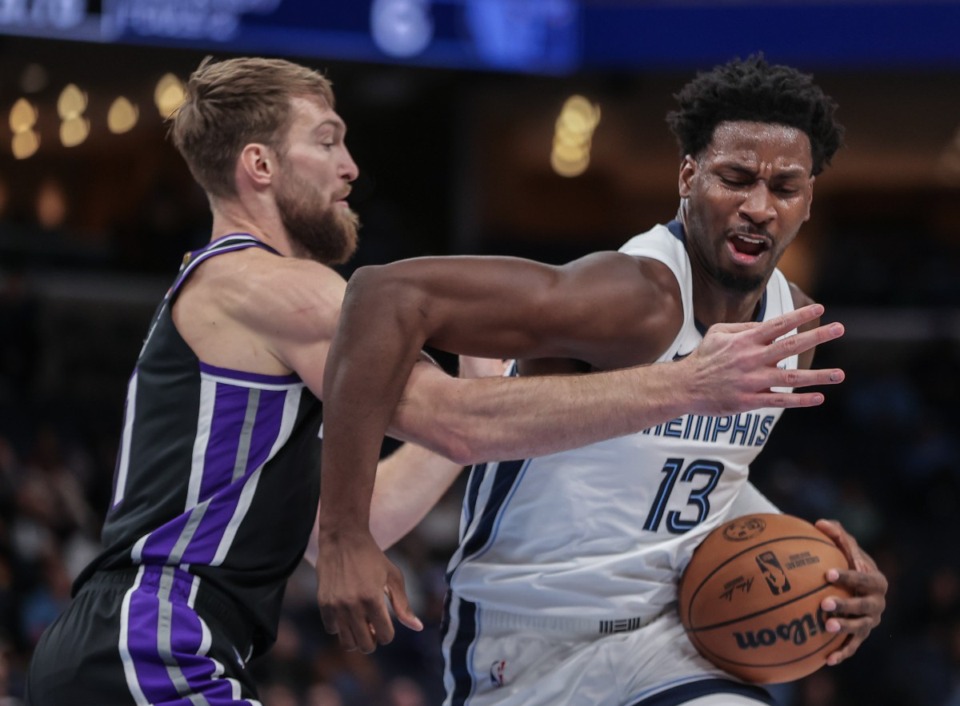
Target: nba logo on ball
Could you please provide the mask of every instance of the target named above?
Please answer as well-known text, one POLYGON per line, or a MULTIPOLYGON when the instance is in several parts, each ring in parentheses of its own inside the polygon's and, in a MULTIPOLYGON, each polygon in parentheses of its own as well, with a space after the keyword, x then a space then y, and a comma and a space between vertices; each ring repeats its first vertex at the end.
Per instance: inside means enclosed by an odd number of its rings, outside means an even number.
POLYGON ((704 657, 738 678, 758 683, 776 683, 796 680, 824 666, 826 657, 843 643, 843 635, 825 632, 821 601, 828 596, 843 597, 846 591, 826 581, 826 570, 848 568, 847 556, 828 537, 807 521, 789 515, 759 514, 738 518, 721 526, 708 535, 694 553, 682 576, 679 593, 679 616, 690 640, 704 657))
POLYGON ((790 591, 790 583, 785 572, 781 566, 775 554, 771 551, 764 551, 756 557, 756 561, 771 591, 775 596, 790 591))

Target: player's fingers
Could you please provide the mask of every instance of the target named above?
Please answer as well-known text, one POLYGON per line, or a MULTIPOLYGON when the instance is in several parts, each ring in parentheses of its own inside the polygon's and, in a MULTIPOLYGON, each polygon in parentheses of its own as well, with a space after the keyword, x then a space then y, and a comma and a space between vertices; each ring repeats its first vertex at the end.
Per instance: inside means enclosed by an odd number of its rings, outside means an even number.
POLYGON ((845 372, 839 368, 833 368, 809 370, 794 369, 790 370, 781 370, 777 368, 772 371, 772 377, 770 387, 799 388, 820 385, 829 385, 842 383, 845 378, 845 372))
POLYGON ((404 625, 413 630, 418 631, 423 630, 423 624, 410 607, 409 602, 402 585, 398 588, 388 585, 386 589, 387 597, 393 607, 397 619, 404 625))
POLYGON ((386 644, 392 641, 394 637, 394 626, 386 602, 381 599, 374 604, 368 605, 362 624, 362 637, 358 636, 358 646, 365 653, 373 653, 377 643, 386 644))
POLYGON ((849 597, 838 595, 825 597, 821 602, 821 609, 830 616, 846 620, 855 621, 858 627, 863 627, 869 630, 879 624, 881 615, 885 606, 885 598, 879 594, 869 594, 871 595, 849 597))
MULTIPOLYGON (((405 592, 405 584, 402 572, 395 565, 389 564, 387 572, 386 582, 383 589, 386 599, 382 596, 377 600, 367 604, 367 622, 369 626, 368 635, 373 634, 371 639, 382 644, 387 644, 394 639, 395 633, 393 622, 388 607, 388 601, 393 605, 399 619, 405 624, 418 625, 419 621, 410 609, 408 599, 405 592)), ((370 646, 370 652, 374 647, 372 640, 370 646)))
POLYGON ((810 330, 797 333, 775 340, 767 346, 765 353, 766 359, 772 364, 793 355, 798 355, 830 341, 841 337, 845 332, 844 325, 836 321, 810 330))
POLYGON ((874 597, 880 601, 887 594, 887 577, 877 571, 860 571, 853 569, 846 570, 827 571, 827 580, 845 588, 856 596, 867 597, 874 597))
POLYGON ((358 644, 354 630, 350 626, 349 621, 342 621, 338 620, 335 631, 342 648, 347 651, 353 651, 359 649, 358 644))
POLYGON ((339 629, 336 611, 329 607, 321 607, 320 611, 322 623, 325 630, 328 634, 338 634, 339 629))
MULTIPOLYGON (((862 550, 854 537, 845 531, 839 521, 822 519, 815 523, 817 527, 831 538, 846 554, 852 567, 856 571, 874 575, 871 581, 886 583, 886 579, 880 573, 874 560, 862 550)), ((865 588, 871 591, 877 584, 869 584, 865 588)))
POLYGON ((850 562, 850 566, 860 571, 866 570, 863 561, 863 556, 855 539, 848 533, 845 530, 840 522, 836 520, 832 520, 820 519, 815 524, 818 528, 834 541, 837 546, 842 549, 850 562))
POLYGON ((340 608, 328 607, 321 608, 321 617, 325 630, 330 634, 336 634, 343 649, 348 651, 359 650, 369 654, 375 648, 374 639, 371 635, 370 625, 364 616, 368 611, 363 609, 345 606, 340 608))
POLYGON ((829 654, 826 659, 826 664, 830 666, 835 666, 852 656, 856 652, 863 640, 853 637, 846 640, 842 646, 837 650, 829 654))
POLYGON ((816 320, 823 314, 824 308, 821 304, 814 303, 791 311, 764 322, 755 328, 755 335, 762 340, 769 342, 803 325, 816 320))
POLYGON ((756 409, 766 407, 781 408, 785 409, 792 408, 811 407, 821 405, 824 401, 824 394, 817 392, 806 393, 776 392, 770 392, 768 393, 759 393, 755 395, 755 403, 746 408, 756 409))
POLYGON ((811 304, 779 316, 764 322, 748 322, 720 323, 712 325, 709 330, 730 334, 738 333, 744 331, 753 331, 752 335, 759 341, 769 343, 789 332, 805 324, 818 319, 823 312, 823 306, 819 304, 811 304))

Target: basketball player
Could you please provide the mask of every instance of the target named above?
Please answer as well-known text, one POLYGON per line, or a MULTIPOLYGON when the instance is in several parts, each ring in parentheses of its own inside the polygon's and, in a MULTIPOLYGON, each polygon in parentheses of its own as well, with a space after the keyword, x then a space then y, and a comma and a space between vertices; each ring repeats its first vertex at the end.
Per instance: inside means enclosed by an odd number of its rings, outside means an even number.
MULTIPOLYGON (((111 706, 185 703, 218 706, 259 703, 245 664, 274 641, 285 583, 304 553, 317 515, 322 385, 326 356, 339 316, 345 282, 329 265, 346 260, 356 245, 356 220, 346 202, 358 170, 344 143, 346 127, 336 112, 329 81, 314 71, 281 60, 237 59, 218 63, 204 62, 188 81, 188 98, 171 123, 173 140, 208 197, 213 214, 211 243, 188 256, 155 315, 129 383, 112 499, 103 530, 103 551, 77 580, 74 600, 37 644, 27 679, 27 702, 35 706, 111 706)), ((841 335, 837 325, 773 342, 820 313, 812 307, 757 327, 733 327, 709 336, 702 353, 660 372, 648 368, 576 378, 458 381, 428 362, 417 363, 393 431, 455 457, 455 463, 410 444, 386 461, 372 516, 379 532, 403 533, 441 496, 465 460, 549 452, 645 428, 689 409, 730 413, 762 404, 797 406, 820 404, 821 393, 770 393, 772 385, 837 383, 840 370, 812 371, 796 378, 774 366, 792 348, 805 349, 841 335)), ((399 617, 415 625, 400 584, 393 584, 399 617)), ((387 615, 376 638, 393 637, 387 615)), ((377 566, 389 565, 377 549, 377 566)))
MULTIPOLYGON (((412 260, 358 271, 348 287, 341 322, 328 362, 325 385, 331 443, 324 447, 324 482, 344 473, 353 458, 370 467, 407 369, 425 342, 456 352, 492 356, 513 350, 522 375, 622 368, 643 363, 667 363, 696 354, 710 325, 767 321, 811 303, 775 266, 809 216, 815 181, 842 143, 843 128, 834 118, 835 104, 806 75, 755 56, 699 75, 679 92, 669 123, 681 146, 677 219, 632 238, 618 253, 598 253, 557 269, 521 261, 477 258, 412 260)), ((460 545, 449 565, 450 590, 443 641, 447 705, 723 706, 772 703, 766 690, 737 682, 699 656, 681 629, 675 608, 677 580, 697 543, 727 517, 772 508, 747 482, 748 465, 763 448, 782 411, 764 404, 742 414, 689 411, 639 432, 561 453, 479 465, 472 470, 463 506, 460 545)), ((836 523, 818 523, 846 552, 854 570, 829 570, 827 578, 852 589, 854 598, 826 597, 827 630, 840 634, 830 665, 849 657, 878 623, 885 605, 886 581, 873 562, 836 523)), ((321 607, 327 628, 353 640, 366 629, 356 587, 338 585, 339 576, 322 572, 333 559, 322 559, 321 607)), ((813 351, 789 351, 779 364, 790 376, 810 367, 813 351)), ((340 511, 323 503, 320 515, 343 520, 340 511)), ((337 546, 320 542, 321 556, 337 546)))

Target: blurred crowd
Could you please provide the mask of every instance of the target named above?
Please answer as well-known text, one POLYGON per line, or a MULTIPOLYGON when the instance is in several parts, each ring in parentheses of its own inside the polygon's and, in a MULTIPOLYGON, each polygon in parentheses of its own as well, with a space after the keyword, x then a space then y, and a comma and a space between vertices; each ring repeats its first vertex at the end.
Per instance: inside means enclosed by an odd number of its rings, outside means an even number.
MULTIPOLYGON (((812 520, 822 517, 839 519, 874 557, 891 582, 884 620, 852 660, 838 667, 823 669, 798 683, 774 687, 781 706, 960 706, 960 545, 953 540, 960 508, 960 444, 956 432, 960 384, 960 336, 955 333, 912 340, 878 340, 856 335, 856 322, 848 322, 849 339, 823 348, 817 363, 845 367, 848 382, 828 392, 828 403, 820 409, 788 411, 751 474, 757 484, 783 510, 812 520)), ((37 638, 69 599, 71 581, 97 551, 100 525, 110 491, 124 381, 136 351, 136 339, 121 351, 125 370, 83 386, 85 368, 62 350, 54 371, 44 349, 51 335, 49 302, 32 287, 29 271, 5 268, 0 281, 0 706, 21 704, 24 669, 37 638), (116 385, 99 397, 89 391, 116 385)), ((390 553, 405 571, 414 607, 427 626, 421 634, 398 628, 396 641, 370 656, 342 651, 323 629, 315 603, 315 578, 311 568, 302 565, 289 585, 276 648, 252 665, 266 706, 432 706, 442 701, 439 635, 447 560, 455 547, 461 481, 414 532, 390 553)), ((92 345, 94 322, 75 321, 74 346, 92 345)), ((823 302, 858 306, 825 282, 823 302)), ((924 281, 947 287, 945 278, 924 281)), ((149 310, 139 324, 145 331, 149 310)))

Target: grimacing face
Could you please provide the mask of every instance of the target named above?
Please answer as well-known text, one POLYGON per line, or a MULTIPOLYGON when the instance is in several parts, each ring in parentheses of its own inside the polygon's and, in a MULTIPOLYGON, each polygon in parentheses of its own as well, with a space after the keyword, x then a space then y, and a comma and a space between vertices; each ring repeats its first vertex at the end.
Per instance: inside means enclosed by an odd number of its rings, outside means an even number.
POLYGON ((294 97, 291 104, 294 115, 283 152, 278 155, 280 166, 275 193, 278 212, 298 256, 307 257, 328 264, 337 264, 347 261, 355 251, 357 244, 358 218, 345 201, 359 172, 344 143, 346 127, 338 115, 320 101, 294 97))
POLYGON ((813 193, 812 155, 809 137, 801 130, 783 125, 745 121, 731 121, 718 124, 708 147, 698 157, 686 156, 680 168, 679 187, 690 255, 695 269, 730 291, 745 293, 758 291, 765 285, 784 252, 796 236, 802 224, 809 219, 813 193))

